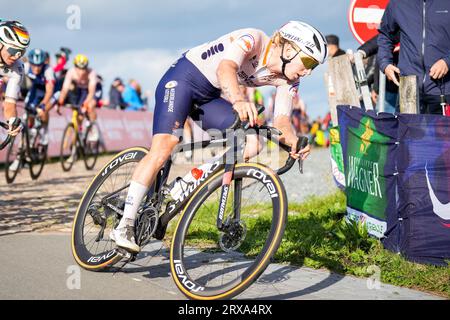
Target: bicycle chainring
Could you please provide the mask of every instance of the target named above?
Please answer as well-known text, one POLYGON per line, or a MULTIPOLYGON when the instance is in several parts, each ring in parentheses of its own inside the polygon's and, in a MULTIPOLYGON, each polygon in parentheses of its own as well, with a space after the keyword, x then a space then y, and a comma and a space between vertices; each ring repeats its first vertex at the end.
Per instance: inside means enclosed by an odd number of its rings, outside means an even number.
POLYGON ((143 209, 136 222, 136 240, 137 244, 141 247, 148 243, 155 232, 157 228, 159 217, 158 211, 154 206, 150 206, 143 209))

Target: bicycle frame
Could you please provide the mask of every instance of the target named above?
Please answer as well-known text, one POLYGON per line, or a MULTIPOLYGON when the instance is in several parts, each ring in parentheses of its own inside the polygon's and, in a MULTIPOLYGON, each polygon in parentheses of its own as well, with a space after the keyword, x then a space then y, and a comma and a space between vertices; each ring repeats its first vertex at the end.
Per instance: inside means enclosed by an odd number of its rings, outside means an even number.
POLYGON ((84 117, 79 120, 80 115, 79 108, 73 105, 69 105, 72 109, 72 113, 71 122, 73 125, 76 133, 75 138, 75 143, 78 142, 77 147, 77 149, 81 152, 84 157, 85 154, 85 144, 83 140, 80 136, 80 125, 84 119, 85 115, 81 115, 84 117))
MULTIPOLYGON (((30 117, 30 113, 27 109, 25 112, 23 116, 23 126, 22 139, 20 142, 20 147, 22 150, 22 158, 24 155, 24 153, 28 154, 31 158, 31 152, 30 133, 30 129, 28 124, 30 117)), ((36 127, 36 123, 35 121, 32 127, 33 128, 39 129, 39 127, 36 127)), ((35 118, 37 117, 33 115, 31 117, 35 118)), ((36 121, 36 119, 33 120, 36 121)))
MULTIPOLYGON (((207 140, 199 142, 193 142, 175 147, 173 154, 180 153, 186 150, 192 150, 215 146, 230 147, 220 158, 209 162, 212 166, 199 180, 185 190, 181 198, 173 203, 169 202, 164 213, 159 216, 157 228, 154 237, 159 240, 163 239, 167 227, 169 223, 184 207, 189 200, 191 196, 202 183, 218 169, 225 165, 225 172, 232 172, 236 163, 242 159, 245 143, 245 136, 255 134, 246 130, 227 130, 227 133, 233 133, 227 139, 207 140)), ((154 183, 147 194, 146 201, 143 205, 142 211, 150 206, 154 199, 157 204, 163 204, 169 191, 167 182, 172 165, 172 159, 169 159, 157 175, 154 183)), ((261 129, 267 129, 269 133, 267 137, 270 141, 275 142, 279 147, 287 152, 291 152, 291 147, 278 140, 271 131, 278 133, 277 129, 264 126, 252 128, 259 135, 261 129)), ((117 194, 129 187, 129 183, 119 189, 103 197, 101 201, 102 205, 107 206, 115 212, 122 215, 121 209, 109 204, 108 200, 112 198, 117 194)), ((290 170, 295 163, 295 159, 289 157, 283 167, 277 170, 276 174, 281 175, 290 170)), ((238 210, 241 200, 239 196, 235 198, 234 209, 234 217, 238 218, 240 214, 238 210)), ((235 191, 242 190, 242 181, 236 181, 235 187, 235 191)), ((299 139, 297 150, 305 146, 305 139, 299 139)), ((218 228, 222 229, 222 220, 218 215, 218 228)), ((222 201, 226 201, 226 197, 221 197, 222 201)), ((239 191, 234 194, 240 194, 239 191)))
MULTIPOLYGON (((168 206, 165 211, 159 218, 158 225, 155 233, 157 239, 161 240, 164 236, 166 227, 169 223, 184 207, 190 197, 198 187, 202 183, 223 164, 225 164, 225 172, 232 172, 236 163, 242 159, 245 143, 245 137, 253 133, 246 130, 232 130, 233 134, 227 139, 211 140, 181 145, 175 149, 174 153, 180 153, 186 150, 202 149, 208 146, 219 145, 230 147, 220 160, 208 162, 213 165, 194 186, 183 193, 182 199, 168 206)), ((154 185, 147 194, 147 199, 151 199, 156 193, 158 204, 165 200, 165 196, 162 192, 166 184, 172 164, 172 160, 170 158, 158 174, 154 185)), ((267 137, 271 141, 277 143, 281 149, 290 152, 291 147, 283 143, 274 137, 270 130, 274 130, 278 133, 276 129, 270 127, 263 126, 253 128, 259 136, 260 129, 267 129, 269 133, 267 137)), ((277 171, 277 175, 281 175, 290 170, 295 163, 295 159, 288 157, 285 165, 277 171)), ((239 196, 235 198, 234 209, 234 217, 238 218, 240 213, 238 210, 241 200, 239 196)), ((242 181, 238 181, 235 185, 235 191, 242 190, 242 181)), ((297 150, 301 147, 305 147, 305 140, 299 139, 297 150)), ((220 231, 222 227, 222 217, 218 217, 217 225, 220 231)), ((226 196, 222 195, 225 193, 223 184, 221 200, 226 202, 226 196)), ((234 194, 240 194, 240 191, 234 194)))

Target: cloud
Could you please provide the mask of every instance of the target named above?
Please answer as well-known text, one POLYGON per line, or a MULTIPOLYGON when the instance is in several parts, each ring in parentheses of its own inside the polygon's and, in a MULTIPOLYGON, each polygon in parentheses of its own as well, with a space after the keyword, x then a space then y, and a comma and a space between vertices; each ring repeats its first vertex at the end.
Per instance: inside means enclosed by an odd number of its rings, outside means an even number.
POLYGON ((137 80, 141 85, 143 91, 150 91, 153 98, 156 87, 160 79, 171 65, 181 56, 181 52, 176 50, 154 49, 149 48, 140 50, 129 50, 114 52, 92 54, 90 58, 92 67, 104 78, 104 89, 105 97, 108 93, 110 84, 115 77, 121 77, 125 82, 131 79, 137 80))
MULTIPOLYGON (((126 78, 135 78, 142 82, 143 87, 153 90, 168 66, 177 59, 181 48, 189 48, 214 39, 233 30, 246 27, 259 28, 269 34, 288 20, 303 20, 315 26, 325 34, 334 33, 340 37, 344 49, 350 48, 355 49, 358 45, 351 35, 347 20, 349 2, 332 0, 319 0, 305 5, 306 1, 280 0, 274 2, 270 0, 170 0, 158 1, 134 0, 127 2, 120 0, 17 0, 13 1, 3 1, 1 18, 16 19, 23 22, 31 33, 31 47, 39 47, 54 53, 62 46, 70 47, 74 53, 82 52, 88 55, 105 79, 105 88, 116 75, 126 78), (78 5, 81 11, 81 30, 69 30, 66 24, 68 17, 67 9, 69 5, 78 5)), ((326 111, 327 99, 323 81, 323 69, 317 69, 309 79, 305 79, 300 88, 311 113, 326 111)))

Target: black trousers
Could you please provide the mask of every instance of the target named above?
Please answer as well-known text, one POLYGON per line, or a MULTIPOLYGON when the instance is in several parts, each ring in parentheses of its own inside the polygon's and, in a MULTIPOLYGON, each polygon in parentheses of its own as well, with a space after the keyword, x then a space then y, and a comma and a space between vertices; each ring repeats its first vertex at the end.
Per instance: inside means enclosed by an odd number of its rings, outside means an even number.
MULTIPOLYGON (((437 114, 442 115, 442 108, 439 95, 421 95, 420 100, 420 114, 437 114)), ((450 104, 450 95, 446 95, 445 97, 445 101, 450 104)))

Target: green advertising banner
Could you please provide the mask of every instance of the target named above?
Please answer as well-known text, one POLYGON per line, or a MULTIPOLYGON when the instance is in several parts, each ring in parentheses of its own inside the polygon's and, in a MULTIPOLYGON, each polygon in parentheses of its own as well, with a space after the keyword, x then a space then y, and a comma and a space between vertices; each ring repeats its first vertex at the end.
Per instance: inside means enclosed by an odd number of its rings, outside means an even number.
POLYGON ((348 219, 365 223, 370 234, 382 238, 387 228, 387 215, 390 210, 396 210, 396 169, 394 155, 394 151, 396 147, 396 120, 393 116, 380 117, 375 114, 366 113, 358 108, 348 108, 339 112, 340 134, 344 164, 345 180, 345 189, 347 200, 348 219))
POLYGON ((332 174, 337 186, 341 189, 345 189, 345 184, 344 163, 342 149, 341 142, 340 144, 339 127, 337 126, 330 129, 330 148, 331 158, 332 174))

